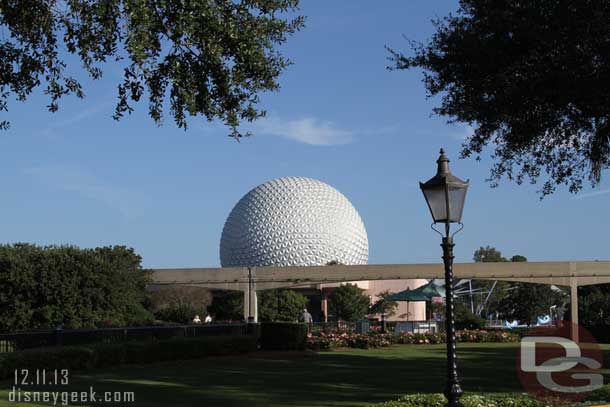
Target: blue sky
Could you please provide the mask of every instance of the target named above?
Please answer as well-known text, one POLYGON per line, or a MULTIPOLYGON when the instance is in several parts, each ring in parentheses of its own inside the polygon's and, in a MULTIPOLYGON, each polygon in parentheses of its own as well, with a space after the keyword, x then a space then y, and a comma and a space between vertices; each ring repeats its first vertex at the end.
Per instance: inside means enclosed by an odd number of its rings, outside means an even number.
POLYGON ((457 154, 468 127, 446 124, 443 118, 431 116, 431 109, 439 100, 427 100, 420 72, 387 71, 385 44, 399 50, 407 50, 405 37, 424 41, 434 31, 430 19, 457 9, 456 1, 361 2, 361 1, 303 2, 302 13, 307 16, 307 27, 295 35, 282 49, 294 63, 281 78, 282 90, 261 97, 269 118, 252 126, 257 135, 238 143, 226 136, 227 130, 197 119, 187 132, 177 129, 169 117, 161 128, 148 119, 145 103, 138 105, 134 114, 117 123, 111 118, 121 69, 109 64, 101 81, 84 80, 86 99, 66 98, 56 114, 45 111, 46 99, 37 93, 25 103, 12 103, 8 114, 13 128, 0 134, 0 182, 2 186, 2 209, 0 213, 0 241, 4 243, 73 244, 83 247, 119 244, 135 247, 147 267, 213 267, 219 265, 218 245, 223 224, 235 202, 252 187, 273 178, 292 175, 316 178, 331 184, 349 198, 361 215, 368 231, 371 263, 440 262, 439 238, 429 227, 430 217, 417 184, 433 175, 439 147, 446 147, 454 174, 472 180, 464 216, 465 228, 456 238, 456 261, 470 261, 475 248, 488 244, 499 248, 504 255, 523 254, 533 261, 608 259, 605 213, 610 202, 610 183, 606 180, 596 191, 586 190, 576 197, 562 190, 540 202, 536 186, 505 183, 492 190, 486 182, 490 161, 458 160, 457 154))

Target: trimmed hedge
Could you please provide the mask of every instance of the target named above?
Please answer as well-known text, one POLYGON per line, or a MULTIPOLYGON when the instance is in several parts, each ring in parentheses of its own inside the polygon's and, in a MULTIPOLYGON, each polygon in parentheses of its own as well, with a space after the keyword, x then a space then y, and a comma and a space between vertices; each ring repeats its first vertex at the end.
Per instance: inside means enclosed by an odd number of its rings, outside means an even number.
POLYGON ((94 344, 83 346, 71 346, 33 349, 8 353, 0 355, 0 379, 11 377, 16 369, 59 369, 82 370, 99 367, 106 367, 124 364, 142 364, 173 360, 201 358, 207 356, 213 356, 237 354, 255 351, 257 347, 256 338, 252 336, 236 336, 234 337, 211 337, 179 338, 147 342, 137 342, 94 344))
MULTIPOLYGON (((476 395, 464 395, 460 400, 464 407, 549 407, 549 405, 525 396, 495 396, 491 397, 476 395)), ((414 394, 401 397, 397 400, 372 405, 369 407, 444 407, 447 401, 444 395, 440 394, 414 394)))
POLYGON ((307 325, 302 323, 267 322, 265 322, 260 324, 261 336, 260 335, 261 349, 266 350, 280 350, 284 351, 291 350, 305 350, 307 341, 307 325))

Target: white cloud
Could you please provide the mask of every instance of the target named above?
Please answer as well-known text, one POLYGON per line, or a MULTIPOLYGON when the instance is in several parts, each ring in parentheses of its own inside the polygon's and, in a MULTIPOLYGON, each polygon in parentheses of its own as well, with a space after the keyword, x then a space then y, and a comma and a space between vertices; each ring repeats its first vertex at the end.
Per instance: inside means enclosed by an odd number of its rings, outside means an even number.
POLYGON ((260 119, 251 126, 251 131, 256 134, 278 136, 287 138, 311 145, 334 145, 347 144, 353 141, 354 132, 350 130, 338 128, 332 122, 319 120, 314 118, 304 118, 292 120, 285 120, 276 116, 269 117, 260 119))
POLYGON ((572 199, 577 200, 584 199, 597 196, 604 195, 610 193, 610 187, 609 189, 605 189, 591 192, 589 193, 579 194, 573 197, 572 198, 572 199))
POLYGON ((42 166, 24 169, 23 173, 36 179, 40 182, 51 187, 78 194, 89 199, 103 203, 108 207, 119 211, 126 221, 137 215, 136 208, 141 208, 138 202, 144 201, 127 188, 112 185, 103 182, 94 176, 83 171, 77 168, 72 168, 64 166, 42 166))

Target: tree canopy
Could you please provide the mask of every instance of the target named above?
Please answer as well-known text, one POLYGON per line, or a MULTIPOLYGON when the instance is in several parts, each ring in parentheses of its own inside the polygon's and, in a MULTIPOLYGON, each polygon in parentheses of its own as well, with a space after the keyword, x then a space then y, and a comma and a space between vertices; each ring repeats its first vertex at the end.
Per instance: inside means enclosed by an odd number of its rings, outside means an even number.
POLYGON ((360 319, 367 315, 369 309, 370 301, 369 297, 364 294, 364 290, 360 288, 355 284, 346 283, 334 289, 329 296, 329 305, 330 311, 334 316, 338 320, 352 321, 360 319))
MULTIPOLYGON (((472 306, 476 311, 475 313, 477 317, 487 314, 492 314, 501 312, 501 306, 500 301, 507 296, 508 291, 511 287, 512 283, 504 281, 471 280, 470 287, 480 295, 465 295, 461 297, 462 301, 470 300, 472 306)), ((505 262, 509 261, 503 256, 501 252, 494 247, 488 245, 484 247, 482 246, 474 252, 473 259, 476 262, 505 262)), ((523 262, 527 261, 527 257, 517 254, 510 258, 510 262, 523 262)))
POLYGON ((491 147, 493 163, 489 180, 495 187, 503 177, 521 184, 525 179, 535 184, 543 173, 548 174, 540 191, 542 197, 553 192, 557 185, 566 185, 572 193, 578 192, 588 178, 593 187, 599 184, 602 174, 610 165, 610 3, 591 0, 566 0, 556 1, 534 0, 521 1, 461 0, 458 12, 434 21, 436 31, 427 44, 411 43, 412 53, 407 55, 391 50, 392 69, 424 69, 424 82, 430 96, 442 95, 441 104, 433 110, 453 122, 467 123, 474 129, 462 147, 461 157, 480 156, 484 148, 491 147))
MULTIPOLYGON (((0 111, 7 111, 11 97, 23 102, 39 86, 50 99, 48 109, 53 112, 58 109, 60 97, 71 94, 83 98, 85 92, 75 75, 74 59, 79 60, 87 74, 95 80, 102 76, 104 63, 113 59, 123 70, 123 79, 118 85, 118 98, 114 118, 118 120, 126 113, 132 113, 134 103, 147 95, 149 115, 157 124, 161 124, 166 101, 177 126, 187 129, 187 116, 201 115, 210 120, 219 119, 231 128, 231 136, 238 138, 244 135, 237 129, 241 121, 254 121, 265 113, 257 107, 260 92, 278 90, 277 77, 291 63, 276 50, 289 36, 304 25, 302 16, 287 17, 297 10, 300 0, 218 0, 214 1, 144 0, 65 1, 53 0, 0 0, 0 27, 4 33, 0 41, 0 111)), ((9 120, 0 120, 0 128, 8 129, 9 120)))
POLYGON ((505 262, 508 260, 502 256, 502 253, 495 248, 488 245, 484 247, 481 247, 474 252, 473 259, 476 262, 505 262))
POLYGON ((40 247, 35 245, 21 243, 12 245, 0 245, 0 330, 10 330, 64 327, 73 328, 104 326, 123 326, 150 322, 153 316, 143 307, 147 297, 146 287, 151 281, 150 271, 141 268, 141 257, 131 249, 121 246, 82 249, 72 246, 52 246, 40 247))
POLYGON ((202 319, 207 315, 207 307, 212 303, 212 295, 210 290, 206 288, 190 286, 176 285, 170 285, 154 289, 150 296, 150 309, 158 320, 187 324, 192 323, 194 316, 197 315, 202 319))
POLYGON ((370 306, 369 313, 374 314, 380 314, 383 318, 392 316, 396 314, 396 310, 398 306, 398 302, 389 300, 388 297, 394 294, 388 290, 385 290, 377 294, 379 298, 370 306))
POLYGON ((507 291, 506 296, 500 300, 500 306, 503 318, 518 320, 528 325, 533 324, 538 316, 547 315, 550 313, 550 307, 556 305, 562 305, 566 301, 564 293, 554 290, 551 286, 543 284, 519 283, 514 283, 507 291))
POLYGON ((240 291, 230 291, 218 290, 213 293, 213 298, 212 303, 208 306, 207 311, 214 319, 216 321, 242 321, 245 319, 244 312, 244 294, 240 291))
POLYGON ((258 305, 259 319, 263 322, 274 321, 297 322, 308 302, 307 298, 303 295, 290 289, 275 289, 271 290, 265 290, 260 292, 258 305))
POLYGON ((584 286, 579 288, 579 317, 582 324, 589 327, 602 326, 607 328, 610 324, 610 284, 601 284, 603 285, 584 286))

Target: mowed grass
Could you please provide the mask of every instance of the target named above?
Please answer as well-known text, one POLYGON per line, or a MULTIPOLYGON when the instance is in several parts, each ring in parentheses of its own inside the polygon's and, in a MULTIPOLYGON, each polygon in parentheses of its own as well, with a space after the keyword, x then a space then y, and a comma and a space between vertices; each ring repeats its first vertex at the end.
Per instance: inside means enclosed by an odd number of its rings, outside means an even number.
MULTIPOLYGON (((370 350, 349 350, 315 353, 255 353, 247 356, 214 358, 123 367, 70 374, 70 385, 46 389, 65 391, 87 391, 91 385, 98 394, 103 391, 121 392, 135 391, 135 403, 120 405, 149 406, 203 406, 207 407, 258 406, 282 407, 287 406, 365 406, 371 403, 393 399, 408 393, 442 391, 445 374, 445 345, 397 345, 389 348, 370 350)), ((459 344, 459 365, 464 388, 467 392, 488 393, 522 393, 522 388, 516 375, 516 357, 518 344, 459 344)), ((13 406, 17 404, 8 402, 8 393, 13 384, 9 380, 0 384, 0 406, 13 406)), ((606 383, 610 377, 610 346, 604 345, 606 383)), ((23 403, 17 405, 28 406, 36 405, 23 403)))

